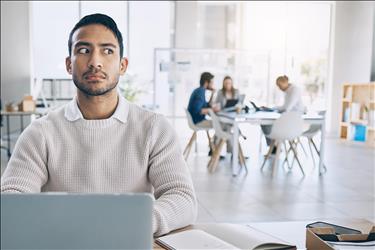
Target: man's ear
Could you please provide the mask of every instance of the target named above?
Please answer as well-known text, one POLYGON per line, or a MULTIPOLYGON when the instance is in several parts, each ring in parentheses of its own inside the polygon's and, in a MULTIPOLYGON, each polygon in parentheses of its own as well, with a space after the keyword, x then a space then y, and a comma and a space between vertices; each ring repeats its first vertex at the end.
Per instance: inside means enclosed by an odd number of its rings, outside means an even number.
POLYGON ((68 58, 67 56, 65 61, 66 65, 66 69, 69 74, 72 75, 72 74, 71 59, 69 55, 68 58))
POLYGON ((126 72, 128 64, 128 59, 125 57, 123 57, 120 62, 120 75, 122 75, 126 72))

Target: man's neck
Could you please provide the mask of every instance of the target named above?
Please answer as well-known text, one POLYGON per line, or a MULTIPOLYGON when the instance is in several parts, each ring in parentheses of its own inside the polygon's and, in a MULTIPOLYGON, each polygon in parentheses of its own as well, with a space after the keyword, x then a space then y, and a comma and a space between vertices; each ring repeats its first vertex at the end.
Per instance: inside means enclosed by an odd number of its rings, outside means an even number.
POLYGON ((77 95, 77 103, 80 110, 84 118, 88 120, 101 119, 106 119, 112 116, 115 111, 118 104, 118 93, 115 89, 104 95, 100 96, 89 96, 85 94, 78 90, 77 95))

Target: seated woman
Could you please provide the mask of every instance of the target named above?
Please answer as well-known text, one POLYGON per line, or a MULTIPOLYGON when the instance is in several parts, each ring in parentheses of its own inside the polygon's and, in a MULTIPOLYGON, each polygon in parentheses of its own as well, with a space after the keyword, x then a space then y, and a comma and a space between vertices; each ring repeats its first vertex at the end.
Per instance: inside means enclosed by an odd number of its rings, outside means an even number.
MULTIPOLYGON (((223 80, 223 84, 221 89, 219 90, 218 91, 215 99, 214 104, 219 106, 221 110, 224 109, 225 106, 228 100, 233 99, 239 99, 240 95, 239 90, 234 88, 233 81, 231 77, 229 76, 225 76, 223 80)), ((231 131, 232 125, 227 123, 221 123, 223 130, 227 131, 231 131)), ((227 153, 232 153, 232 146, 230 141, 228 141, 227 144, 227 153)), ((216 146, 218 142, 217 143, 216 137, 214 142, 216 146)))
POLYGON ((216 97, 215 102, 215 103, 219 104, 220 108, 221 109, 223 109, 225 107, 227 100, 232 99, 239 99, 240 95, 238 89, 235 89, 233 85, 233 81, 231 77, 230 76, 226 76, 223 81, 223 84, 222 89, 219 90, 216 97))

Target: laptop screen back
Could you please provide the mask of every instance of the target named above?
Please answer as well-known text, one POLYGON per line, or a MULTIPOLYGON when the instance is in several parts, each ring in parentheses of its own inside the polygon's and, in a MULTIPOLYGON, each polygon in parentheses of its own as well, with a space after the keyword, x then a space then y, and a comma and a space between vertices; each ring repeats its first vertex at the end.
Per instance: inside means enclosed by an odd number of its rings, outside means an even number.
POLYGON ((239 100, 237 99, 228 99, 224 107, 225 108, 233 107, 237 104, 239 100))
POLYGON ((153 198, 148 194, 45 194, 1 194, 1 249, 148 249, 152 248, 152 214, 153 198))

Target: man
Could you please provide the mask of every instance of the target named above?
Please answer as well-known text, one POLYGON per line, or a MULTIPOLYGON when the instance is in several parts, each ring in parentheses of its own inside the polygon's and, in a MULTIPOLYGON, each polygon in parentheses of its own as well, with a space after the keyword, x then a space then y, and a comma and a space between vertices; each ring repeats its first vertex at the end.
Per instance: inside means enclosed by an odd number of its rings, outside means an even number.
POLYGON ((289 78, 285 75, 283 76, 279 76, 276 80, 276 84, 280 90, 284 92, 285 93, 284 102, 282 106, 275 107, 275 109, 279 111, 280 112, 288 112, 293 111, 303 113, 305 112, 305 106, 303 105, 302 98, 301 99, 302 95, 300 88, 299 88, 293 84, 289 83, 289 78))
MULTIPOLYGON (((303 105, 302 98, 301 90, 296 86, 293 84, 289 83, 289 78, 285 75, 283 76, 279 76, 276 80, 276 84, 280 90, 284 92, 285 93, 284 102, 282 106, 277 106, 272 109, 276 110, 281 113, 284 112, 300 112, 302 115, 305 111, 305 106, 303 105)), ((271 132, 272 128, 272 125, 262 125, 261 127, 264 134, 267 135, 271 132)), ((272 140, 266 137, 266 141, 268 146, 272 143, 272 140)), ((276 147, 272 150, 272 154, 276 154, 276 147)))
POLYGON ((66 59, 66 70, 72 75, 73 81, 77 88, 77 95, 70 103, 33 122, 23 133, 18 140, 13 154, 1 179, 1 192, 42 192, 46 191, 65 192, 108 193, 143 192, 153 192, 156 199, 153 212, 153 231, 155 235, 161 235, 173 230, 193 223, 196 217, 197 203, 191 179, 174 131, 165 118, 128 102, 119 94, 116 87, 120 76, 124 74, 127 68, 128 62, 123 56, 122 36, 115 23, 110 17, 100 14, 84 16, 75 26, 69 36, 69 55, 66 59))
MULTIPOLYGON (((214 83, 213 81, 214 75, 208 72, 201 73, 200 82, 200 87, 196 88, 192 93, 189 100, 188 109, 192 117, 193 121, 196 126, 207 128, 212 128, 212 123, 210 120, 206 120, 205 117, 207 115, 210 108, 209 102, 206 101, 206 90, 214 91, 214 83)), ((220 110, 220 106, 216 106, 212 107, 215 113, 220 110)), ((211 97, 212 100, 212 94, 211 97)))
MULTIPOLYGON (((212 101, 214 89, 214 83, 213 81, 214 75, 208 72, 202 72, 200 79, 200 87, 196 88, 192 93, 189 100, 188 109, 192 117, 194 124, 199 127, 208 128, 213 128, 212 121, 210 120, 206 120, 205 117, 208 113, 210 108, 212 108, 214 112, 218 112, 221 108, 217 105, 212 106, 214 107, 210 107, 210 102, 212 101), (207 103, 206 99, 206 90, 212 91, 211 98, 207 103)), ((219 143, 217 138, 215 135, 214 140, 214 144, 219 143)), ((209 150, 209 156, 213 155, 212 154, 212 149, 209 150)), ((225 157, 220 156, 220 159, 223 159, 225 157)))

